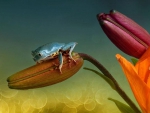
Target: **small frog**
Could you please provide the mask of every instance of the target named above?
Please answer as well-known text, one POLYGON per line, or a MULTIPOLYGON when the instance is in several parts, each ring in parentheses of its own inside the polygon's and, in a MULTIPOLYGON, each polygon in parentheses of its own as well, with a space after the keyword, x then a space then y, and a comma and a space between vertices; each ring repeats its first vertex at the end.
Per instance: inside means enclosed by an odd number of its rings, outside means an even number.
POLYGON ((63 59, 62 55, 63 53, 68 51, 69 52, 68 55, 69 53, 69 58, 75 62, 76 62, 72 57, 71 53, 72 53, 73 50, 77 43, 75 42, 71 42, 67 44, 63 43, 53 42, 55 43, 49 43, 44 45, 37 48, 36 50, 32 51, 33 58, 35 62, 40 63, 47 60, 56 58, 57 56, 59 60, 59 67, 60 73, 62 73, 61 69, 63 64, 63 59))

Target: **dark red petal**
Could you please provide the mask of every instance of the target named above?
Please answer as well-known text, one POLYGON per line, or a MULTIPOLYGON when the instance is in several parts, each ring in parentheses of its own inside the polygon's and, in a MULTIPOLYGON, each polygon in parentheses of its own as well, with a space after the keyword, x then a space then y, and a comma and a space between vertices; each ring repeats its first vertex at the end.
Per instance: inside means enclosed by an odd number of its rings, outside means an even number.
POLYGON ((111 10, 110 13, 110 15, 113 19, 117 23, 133 34, 137 37, 147 45, 147 47, 150 46, 150 36, 148 32, 143 28, 135 22, 126 16, 114 10, 111 10))
POLYGON ((101 26, 103 30, 111 41, 121 50, 127 54, 133 56, 137 58, 140 58, 142 55, 146 50, 146 48, 141 44, 137 41, 130 35, 123 30, 121 29, 117 26, 110 22, 105 20, 101 20, 101 26))

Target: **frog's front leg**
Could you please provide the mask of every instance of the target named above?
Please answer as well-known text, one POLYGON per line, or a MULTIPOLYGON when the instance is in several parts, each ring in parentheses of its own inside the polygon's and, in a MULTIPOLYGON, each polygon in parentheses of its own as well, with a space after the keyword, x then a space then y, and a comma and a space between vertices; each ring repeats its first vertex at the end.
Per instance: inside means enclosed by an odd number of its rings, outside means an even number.
POLYGON ((61 67, 62 69, 63 63, 63 59, 62 52, 59 52, 58 58, 59 60, 59 70, 62 75, 61 67))
POLYGON ((71 53, 72 53, 73 50, 77 43, 75 42, 71 42, 67 44, 61 49, 64 51, 70 50, 69 51, 69 58, 75 62, 76 62, 72 57, 71 53))

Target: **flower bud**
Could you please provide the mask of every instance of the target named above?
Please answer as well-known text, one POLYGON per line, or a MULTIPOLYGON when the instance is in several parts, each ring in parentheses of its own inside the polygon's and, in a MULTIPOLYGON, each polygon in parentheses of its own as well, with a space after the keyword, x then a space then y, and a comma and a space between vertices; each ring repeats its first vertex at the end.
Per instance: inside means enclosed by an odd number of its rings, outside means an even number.
POLYGON ((8 83, 8 86, 13 89, 26 89, 37 88, 46 86, 54 84, 65 80, 75 74, 81 68, 83 63, 83 59, 80 57, 78 53, 72 53, 72 55, 73 59, 77 62, 73 62, 75 61, 69 59, 68 56, 63 56, 63 65, 61 69, 62 71, 62 75, 59 70, 60 69, 56 69, 58 66, 55 65, 58 64, 59 66, 59 61, 58 58, 46 61, 42 63, 38 64, 35 65, 21 71, 14 74, 7 79, 8 83))
POLYGON ((121 50, 127 54, 137 58, 140 58, 142 55, 147 49, 150 45, 150 36, 148 32, 147 31, 132 20, 124 15, 114 10, 111 10, 109 14, 102 13, 97 15, 97 18, 103 30, 110 40, 121 50))

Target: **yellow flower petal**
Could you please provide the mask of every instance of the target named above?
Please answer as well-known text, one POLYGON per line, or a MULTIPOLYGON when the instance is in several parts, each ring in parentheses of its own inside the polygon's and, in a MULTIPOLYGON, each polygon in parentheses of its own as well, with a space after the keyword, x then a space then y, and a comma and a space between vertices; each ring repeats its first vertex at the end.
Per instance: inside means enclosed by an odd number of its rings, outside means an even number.
POLYGON ((147 113, 147 98, 149 95, 150 90, 148 86, 144 83, 138 75, 136 68, 128 61, 120 55, 118 53, 116 56, 124 72, 129 83, 133 93, 137 101, 143 112, 143 113, 147 113))

